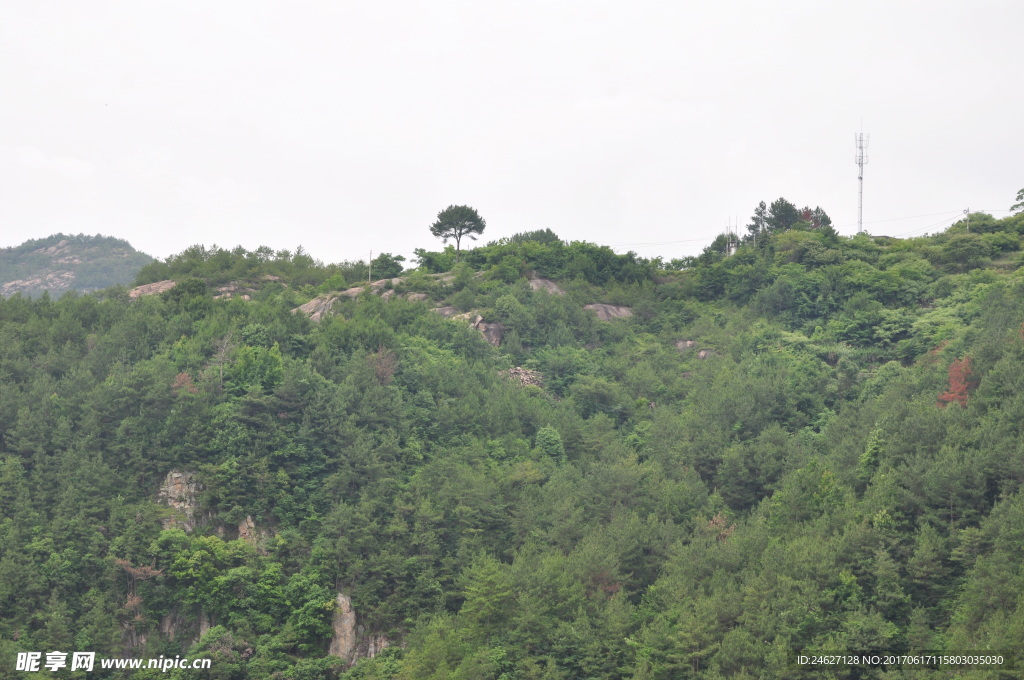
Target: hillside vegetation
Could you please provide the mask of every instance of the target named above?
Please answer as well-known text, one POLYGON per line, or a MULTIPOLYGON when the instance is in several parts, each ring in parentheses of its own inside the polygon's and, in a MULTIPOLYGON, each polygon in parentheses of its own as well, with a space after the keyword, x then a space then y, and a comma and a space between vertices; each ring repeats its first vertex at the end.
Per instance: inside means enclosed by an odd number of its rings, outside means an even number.
POLYGON ((126 241, 110 237, 56 234, 44 239, 30 240, 16 247, 0 249, 0 296, 8 297, 17 293, 36 298, 45 292, 56 297, 67 291, 88 292, 131 283, 143 266, 153 261, 153 257, 137 251, 126 241))
POLYGON ((973 215, 940 235, 911 239, 837 235, 823 219, 759 225, 732 256, 723 237, 695 258, 664 263, 537 231, 464 251, 419 252, 415 271, 388 256, 373 265, 382 280, 366 288, 366 263, 323 265, 305 253, 194 248, 142 269, 136 284, 174 279, 172 290, 131 300, 123 289, 51 299, 0 299, 0 659, 22 651, 83 650, 106 656, 208 656, 212 670, 137 671, 130 678, 494 680, 735 678, 934 677, 924 670, 803 669, 793 662, 799 651, 1016 651, 1024 635, 1024 273, 1020 248, 1024 219, 973 215), (331 305, 317 323, 297 308, 317 297, 331 305), (586 304, 614 305, 624 317, 603 321, 586 304))

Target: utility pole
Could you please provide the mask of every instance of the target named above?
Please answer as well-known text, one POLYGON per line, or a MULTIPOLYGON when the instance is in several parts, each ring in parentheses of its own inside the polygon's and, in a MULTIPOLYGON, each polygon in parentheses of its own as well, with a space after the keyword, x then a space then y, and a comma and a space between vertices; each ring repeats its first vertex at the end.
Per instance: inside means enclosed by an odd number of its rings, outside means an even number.
POLYGON ((858 166, 859 195, 858 204, 858 233, 863 231, 863 182, 864 166, 868 161, 865 151, 868 145, 870 136, 865 136, 863 131, 855 135, 855 141, 857 149, 857 153, 855 157, 855 162, 858 166))
POLYGON ((368 263, 368 280, 367 282, 369 286, 371 283, 372 269, 372 249, 370 252, 368 263))

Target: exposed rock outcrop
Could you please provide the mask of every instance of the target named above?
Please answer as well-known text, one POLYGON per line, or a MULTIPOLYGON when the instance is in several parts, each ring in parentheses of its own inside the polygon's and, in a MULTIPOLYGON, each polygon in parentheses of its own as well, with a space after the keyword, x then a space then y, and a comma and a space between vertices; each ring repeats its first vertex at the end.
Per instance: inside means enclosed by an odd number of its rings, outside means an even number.
POLYGON ((372 292, 379 294, 383 290, 389 287, 393 287, 402 281, 402 277, 394 277, 396 278, 383 279, 371 282, 370 285, 372 292))
POLYGON ((213 296, 214 299, 228 299, 234 297, 238 297, 247 301, 252 299, 251 295, 256 293, 256 289, 244 287, 236 283, 230 284, 216 288, 218 294, 213 296))
POLYGON ((372 658, 390 645, 390 641, 382 634, 367 634, 361 626, 357 625, 357 617, 351 603, 351 598, 343 593, 339 592, 336 598, 336 606, 332 622, 333 635, 328 650, 329 654, 345 660, 349 667, 361 658, 372 658))
POLYGON ((213 626, 210 617, 205 613, 207 612, 201 610, 199 614, 199 638, 205 635, 213 626))
POLYGON ((48 255, 54 255, 62 253, 66 251, 68 244, 67 239, 61 239, 59 242, 49 248, 41 249, 36 252, 41 252, 48 255))
POLYGON ((565 291, 552 281, 547 279, 534 276, 527 279, 530 286, 533 291, 546 290, 549 294, 564 295, 565 291))
MULTIPOLYGON (((292 313, 305 313, 313 322, 319 322, 331 309, 334 303, 340 298, 356 298, 368 290, 372 293, 379 295, 383 300, 387 301, 396 295, 394 288, 389 288, 388 284, 394 285, 402 280, 400 278, 376 280, 368 285, 351 287, 346 290, 322 295, 292 310, 292 313)), ((410 292, 401 296, 411 301, 426 301, 429 296, 424 293, 414 293, 410 292)), ((458 311, 453 307, 436 308, 434 311, 445 310, 450 310, 450 313, 443 313, 444 316, 450 316, 458 311)), ((243 299, 249 299, 244 294, 243 299)))
POLYGON ((492 346, 500 346, 504 336, 505 327, 499 323, 488 323, 481 321, 472 326, 480 331, 492 346))
POLYGON ((202 490, 202 486, 195 478, 193 472, 181 471, 171 471, 167 475, 159 490, 158 495, 159 500, 172 508, 175 512, 172 516, 163 520, 163 528, 167 529, 179 527, 188 532, 194 530, 197 521, 198 499, 198 493, 202 490))
POLYGON ((258 530, 251 516, 247 515, 245 519, 238 524, 238 538, 252 545, 256 548, 257 553, 265 555, 268 554, 265 547, 268 536, 267 532, 262 530, 258 530))
POLYGON ((188 644, 193 644, 199 640, 201 636, 210 630, 211 626, 210 617, 200 608, 196 617, 183 615, 179 605, 175 604, 169 613, 162 617, 159 625, 159 629, 162 636, 172 642, 176 639, 188 640, 188 644))
POLYGON ((455 307, 451 306, 440 307, 432 308, 431 311, 437 313, 446 318, 451 318, 457 315, 458 311, 455 307))
POLYGON ((72 286, 75 278, 73 272, 68 271, 64 272, 52 272, 45 275, 21 280, 13 280, 0 285, 0 296, 9 297, 17 293, 37 289, 66 289, 72 286))
POLYGON ((373 658, 385 649, 390 646, 390 640, 383 634, 367 635, 362 644, 357 646, 357 658, 373 658))
POLYGON ((255 525, 251 515, 247 515, 245 519, 238 524, 238 538, 250 543, 255 543, 257 536, 255 525))
POLYGON ((632 311, 630 307, 602 303, 586 304, 584 308, 595 312, 600 320, 605 321, 612 321, 613 319, 628 318, 632 316, 632 311))
POLYGON ((520 367, 513 367, 507 371, 508 377, 524 386, 530 385, 540 387, 544 386, 541 374, 532 370, 520 367))
POLYGON ((355 287, 351 287, 347 289, 336 294, 336 296, 345 297, 352 299, 356 298, 360 295, 366 290, 366 286, 357 286, 355 287))
POLYGON ((306 314, 314 322, 319 322, 326 313, 330 311, 333 305, 339 296, 335 295, 321 295, 296 308, 291 310, 293 314, 299 312, 306 314))
POLYGON ((134 621, 122 621, 120 624, 122 631, 121 639, 123 648, 132 652, 137 652, 145 648, 148 641, 148 636, 144 631, 137 628, 134 621))
POLYGON ((474 311, 459 313, 455 307, 452 306, 436 307, 431 310, 446 318, 465 321, 473 328, 480 331, 488 341, 495 346, 500 346, 503 339, 505 328, 501 323, 489 323, 484 321, 481 315, 474 311))
MULTIPOLYGON (((675 347, 681 351, 695 349, 697 345, 696 341, 680 339, 680 340, 675 341, 675 347)), ((717 355, 713 349, 705 349, 697 350, 697 359, 707 359, 717 355)))
POLYGON ((351 597, 339 592, 336 597, 336 607, 332 621, 333 636, 328 651, 330 655, 342 658, 350 662, 353 660, 356 641, 356 616, 351 604, 351 597))
POLYGON ((160 624, 160 632, 164 637, 173 642, 175 638, 184 626, 184 622, 180 616, 178 609, 175 606, 170 612, 162 617, 160 624))
POLYGON ((160 294, 169 290, 175 287, 178 282, 171 280, 166 280, 135 287, 129 291, 129 298, 137 298, 143 296, 160 294))

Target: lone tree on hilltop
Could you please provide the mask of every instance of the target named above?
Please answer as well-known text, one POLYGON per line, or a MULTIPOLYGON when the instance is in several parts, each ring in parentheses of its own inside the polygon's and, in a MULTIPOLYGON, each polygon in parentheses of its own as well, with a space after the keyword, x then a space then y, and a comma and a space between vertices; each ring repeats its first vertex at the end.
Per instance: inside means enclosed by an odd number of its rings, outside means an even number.
POLYGON ((486 225, 485 220, 470 206, 456 206, 452 205, 440 212, 436 221, 430 228, 432 235, 441 238, 443 243, 447 244, 448 239, 454 239, 456 243, 456 261, 459 261, 461 237, 465 236, 476 241, 476 235, 482 234, 486 225))
POLYGON ((1016 194, 1016 203, 1010 207, 1010 211, 1016 214, 1024 213, 1024 187, 1016 194))

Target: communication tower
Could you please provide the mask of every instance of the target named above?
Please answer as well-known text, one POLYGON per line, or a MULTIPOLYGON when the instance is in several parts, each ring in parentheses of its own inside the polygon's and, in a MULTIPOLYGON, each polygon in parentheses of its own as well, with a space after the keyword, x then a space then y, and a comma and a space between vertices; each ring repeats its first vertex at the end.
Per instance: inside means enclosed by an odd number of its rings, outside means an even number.
POLYGON ((857 153, 855 157, 855 162, 858 167, 859 192, 858 209, 858 233, 863 231, 863 182, 864 166, 868 161, 868 157, 864 154, 869 142, 870 136, 860 132, 855 135, 855 141, 857 149, 857 153))

